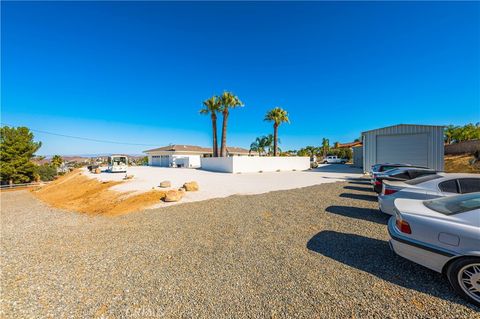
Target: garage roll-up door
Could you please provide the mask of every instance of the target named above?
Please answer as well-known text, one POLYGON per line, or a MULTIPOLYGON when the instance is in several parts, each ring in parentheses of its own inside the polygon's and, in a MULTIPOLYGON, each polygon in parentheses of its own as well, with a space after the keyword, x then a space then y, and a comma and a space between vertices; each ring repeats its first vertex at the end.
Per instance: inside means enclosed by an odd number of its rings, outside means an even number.
POLYGON ((400 134, 398 135, 381 135, 377 136, 376 147, 377 163, 403 163, 422 166, 428 166, 428 134, 400 134))
POLYGON ((151 165, 152 166, 160 166, 160 156, 152 156, 151 165))

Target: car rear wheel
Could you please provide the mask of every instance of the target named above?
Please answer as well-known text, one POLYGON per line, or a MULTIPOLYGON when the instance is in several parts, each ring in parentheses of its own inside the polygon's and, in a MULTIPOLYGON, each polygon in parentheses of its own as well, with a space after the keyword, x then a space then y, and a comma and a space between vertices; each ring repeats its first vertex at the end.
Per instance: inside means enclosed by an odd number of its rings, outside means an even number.
POLYGON ((448 268, 446 274, 451 285, 458 294, 467 300, 480 307, 480 258, 474 257, 466 257, 455 260, 448 268))

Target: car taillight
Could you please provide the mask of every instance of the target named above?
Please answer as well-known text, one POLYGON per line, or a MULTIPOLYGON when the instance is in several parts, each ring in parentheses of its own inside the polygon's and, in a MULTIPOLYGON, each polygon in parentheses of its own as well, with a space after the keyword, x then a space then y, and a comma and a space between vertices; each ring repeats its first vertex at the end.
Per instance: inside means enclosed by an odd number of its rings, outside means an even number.
POLYGON ((384 188, 383 193, 385 195, 390 195, 395 193, 399 190, 390 189, 388 188, 384 188))
POLYGON ((409 223, 403 220, 397 216, 396 223, 396 227, 403 233, 410 234, 412 233, 411 230, 409 223))
POLYGON ((376 185, 380 185, 383 183, 381 181, 377 180, 375 180, 374 183, 376 185))

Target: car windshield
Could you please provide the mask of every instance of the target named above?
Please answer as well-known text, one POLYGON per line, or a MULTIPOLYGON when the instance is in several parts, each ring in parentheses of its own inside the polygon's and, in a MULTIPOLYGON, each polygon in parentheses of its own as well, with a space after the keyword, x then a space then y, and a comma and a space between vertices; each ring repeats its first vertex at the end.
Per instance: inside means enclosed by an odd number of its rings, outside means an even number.
POLYGON ((445 197, 433 200, 428 200, 423 202, 426 207, 440 213, 447 215, 451 215, 478 209, 480 208, 480 192, 476 193, 472 193, 458 196, 445 197))
POLYGON ((406 184, 413 185, 417 185, 424 182, 430 181, 436 179, 441 178, 442 176, 434 174, 433 175, 429 175, 423 176, 410 180, 405 181, 406 184))
POLYGON ((112 157, 111 160, 112 164, 115 165, 126 165, 126 157, 112 157))

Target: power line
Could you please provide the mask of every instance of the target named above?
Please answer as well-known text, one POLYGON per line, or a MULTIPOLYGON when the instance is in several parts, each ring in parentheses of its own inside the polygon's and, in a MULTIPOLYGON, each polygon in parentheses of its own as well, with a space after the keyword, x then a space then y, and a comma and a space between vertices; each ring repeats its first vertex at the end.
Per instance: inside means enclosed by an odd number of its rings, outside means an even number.
MULTIPOLYGON (((105 140, 89 138, 76 136, 62 134, 56 133, 40 130, 29 128, 29 130, 40 133, 63 137, 76 139, 89 141, 101 143, 107 143, 121 145, 125 145, 144 146, 157 146, 152 144, 132 143, 121 142, 105 140)), ((11 126, 15 126, 7 123, 1 123, 2 127, 4 125, 11 126)))

